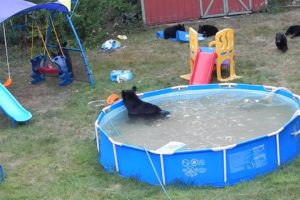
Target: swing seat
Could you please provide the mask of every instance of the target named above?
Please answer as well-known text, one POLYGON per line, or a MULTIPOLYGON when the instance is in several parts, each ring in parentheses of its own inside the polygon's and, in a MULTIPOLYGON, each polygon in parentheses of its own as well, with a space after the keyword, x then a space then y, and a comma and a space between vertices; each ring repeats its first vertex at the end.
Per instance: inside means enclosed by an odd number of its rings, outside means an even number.
POLYGON ((45 66, 47 67, 38 67, 37 70, 38 73, 45 74, 58 75, 59 73, 59 72, 58 68, 53 67, 50 65, 45 66))

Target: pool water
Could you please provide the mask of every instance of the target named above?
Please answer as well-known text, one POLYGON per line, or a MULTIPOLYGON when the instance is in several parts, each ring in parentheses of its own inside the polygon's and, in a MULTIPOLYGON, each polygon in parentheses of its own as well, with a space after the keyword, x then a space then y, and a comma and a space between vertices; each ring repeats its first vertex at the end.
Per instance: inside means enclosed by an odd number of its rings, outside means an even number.
POLYGON ((144 147, 154 150, 163 146, 171 141, 175 141, 184 143, 186 149, 195 149, 210 148, 234 144, 249 140, 276 131, 289 121, 297 109, 297 105, 290 99, 276 94, 266 97, 268 93, 259 91, 231 90, 219 90, 209 91, 205 90, 200 92, 189 91, 185 92, 176 92, 165 95, 161 99, 158 95, 154 98, 145 98, 144 100, 155 104, 166 110, 170 111, 171 115, 165 118, 151 119, 136 118, 132 119, 128 118, 126 108, 123 106, 108 113, 100 125, 106 133, 116 141, 131 145, 144 147))

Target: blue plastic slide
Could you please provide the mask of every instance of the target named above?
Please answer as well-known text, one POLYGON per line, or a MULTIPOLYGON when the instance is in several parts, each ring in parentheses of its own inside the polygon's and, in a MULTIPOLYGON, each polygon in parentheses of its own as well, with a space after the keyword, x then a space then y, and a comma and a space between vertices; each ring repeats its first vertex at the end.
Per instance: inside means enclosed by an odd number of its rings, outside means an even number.
POLYGON ((10 117, 13 121, 20 122, 25 122, 31 119, 32 118, 32 114, 25 109, 23 107, 8 90, 0 83, 0 107, 6 115, 10 117))

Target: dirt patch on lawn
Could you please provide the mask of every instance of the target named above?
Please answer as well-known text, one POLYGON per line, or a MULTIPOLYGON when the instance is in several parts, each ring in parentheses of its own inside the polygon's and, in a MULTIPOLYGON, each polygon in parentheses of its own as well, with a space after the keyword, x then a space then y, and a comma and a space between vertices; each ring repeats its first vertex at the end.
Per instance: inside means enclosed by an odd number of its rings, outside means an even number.
POLYGON ((46 78, 46 81, 36 85, 31 85, 31 66, 29 60, 24 57, 13 61, 10 68, 11 76, 13 80, 13 84, 8 88, 9 90, 23 106, 36 113, 45 113, 51 110, 59 109, 64 105, 67 98, 72 94, 74 90, 74 86, 70 85, 71 86, 61 87, 58 85, 59 79, 54 76, 46 78))

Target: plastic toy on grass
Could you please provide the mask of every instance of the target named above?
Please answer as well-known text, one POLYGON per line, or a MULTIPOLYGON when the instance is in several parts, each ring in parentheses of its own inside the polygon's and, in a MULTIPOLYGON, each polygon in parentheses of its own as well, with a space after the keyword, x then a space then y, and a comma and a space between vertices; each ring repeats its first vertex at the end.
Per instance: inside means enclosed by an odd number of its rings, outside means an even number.
MULTIPOLYGON (((190 40, 189 32, 181 31, 177 31, 176 34, 176 38, 172 38, 169 40, 176 42, 188 43, 190 40)), ((164 39, 164 31, 157 31, 156 33, 156 37, 162 39, 164 39)), ((196 33, 198 34, 197 36, 197 40, 200 41, 206 40, 204 39, 206 38, 202 36, 204 35, 196 33)))
POLYGON ((118 35, 117 37, 121 40, 127 40, 128 39, 126 35, 118 35))
POLYGON ((111 93, 111 95, 107 97, 106 103, 109 105, 110 105, 119 100, 120 99, 118 95, 113 93, 112 95, 111 93))
MULTIPOLYGON (((176 34, 176 38, 179 42, 183 42, 188 43, 190 40, 189 32, 181 31, 177 31, 176 34)), ((202 41, 206 39, 203 35, 204 34, 201 34, 197 33, 197 39, 198 41, 202 41)))
POLYGON ((233 80, 239 77, 235 74, 234 61, 234 33, 232 29, 226 29, 219 31, 216 35, 216 41, 211 42, 208 47, 203 47, 199 48, 197 36, 198 34, 194 29, 190 28, 189 30, 190 34, 190 74, 181 75, 181 79, 189 80, 191 85, 196 84, 206 84, 210 83, 212 72, 216 67, 217 71, 217 75, 218 81, 225 82, 233 80), (221 73, 222 68, 229 68, 230 72, 230 76, 227 78, 222 78, 221 73))
POLYGON ((110 74, 110 77, 112 81, 120 83, 126 81, 132 80, 133 79, 133 75, 131 71, 129 70, 112 70, 110 74))
POLYGON ((111 39, 109 40, 108 40, 101 45, 101 50, 104 52, 110 52, 116 49, 121 47, 121 43, 120 42, 116 40, 111 39))

